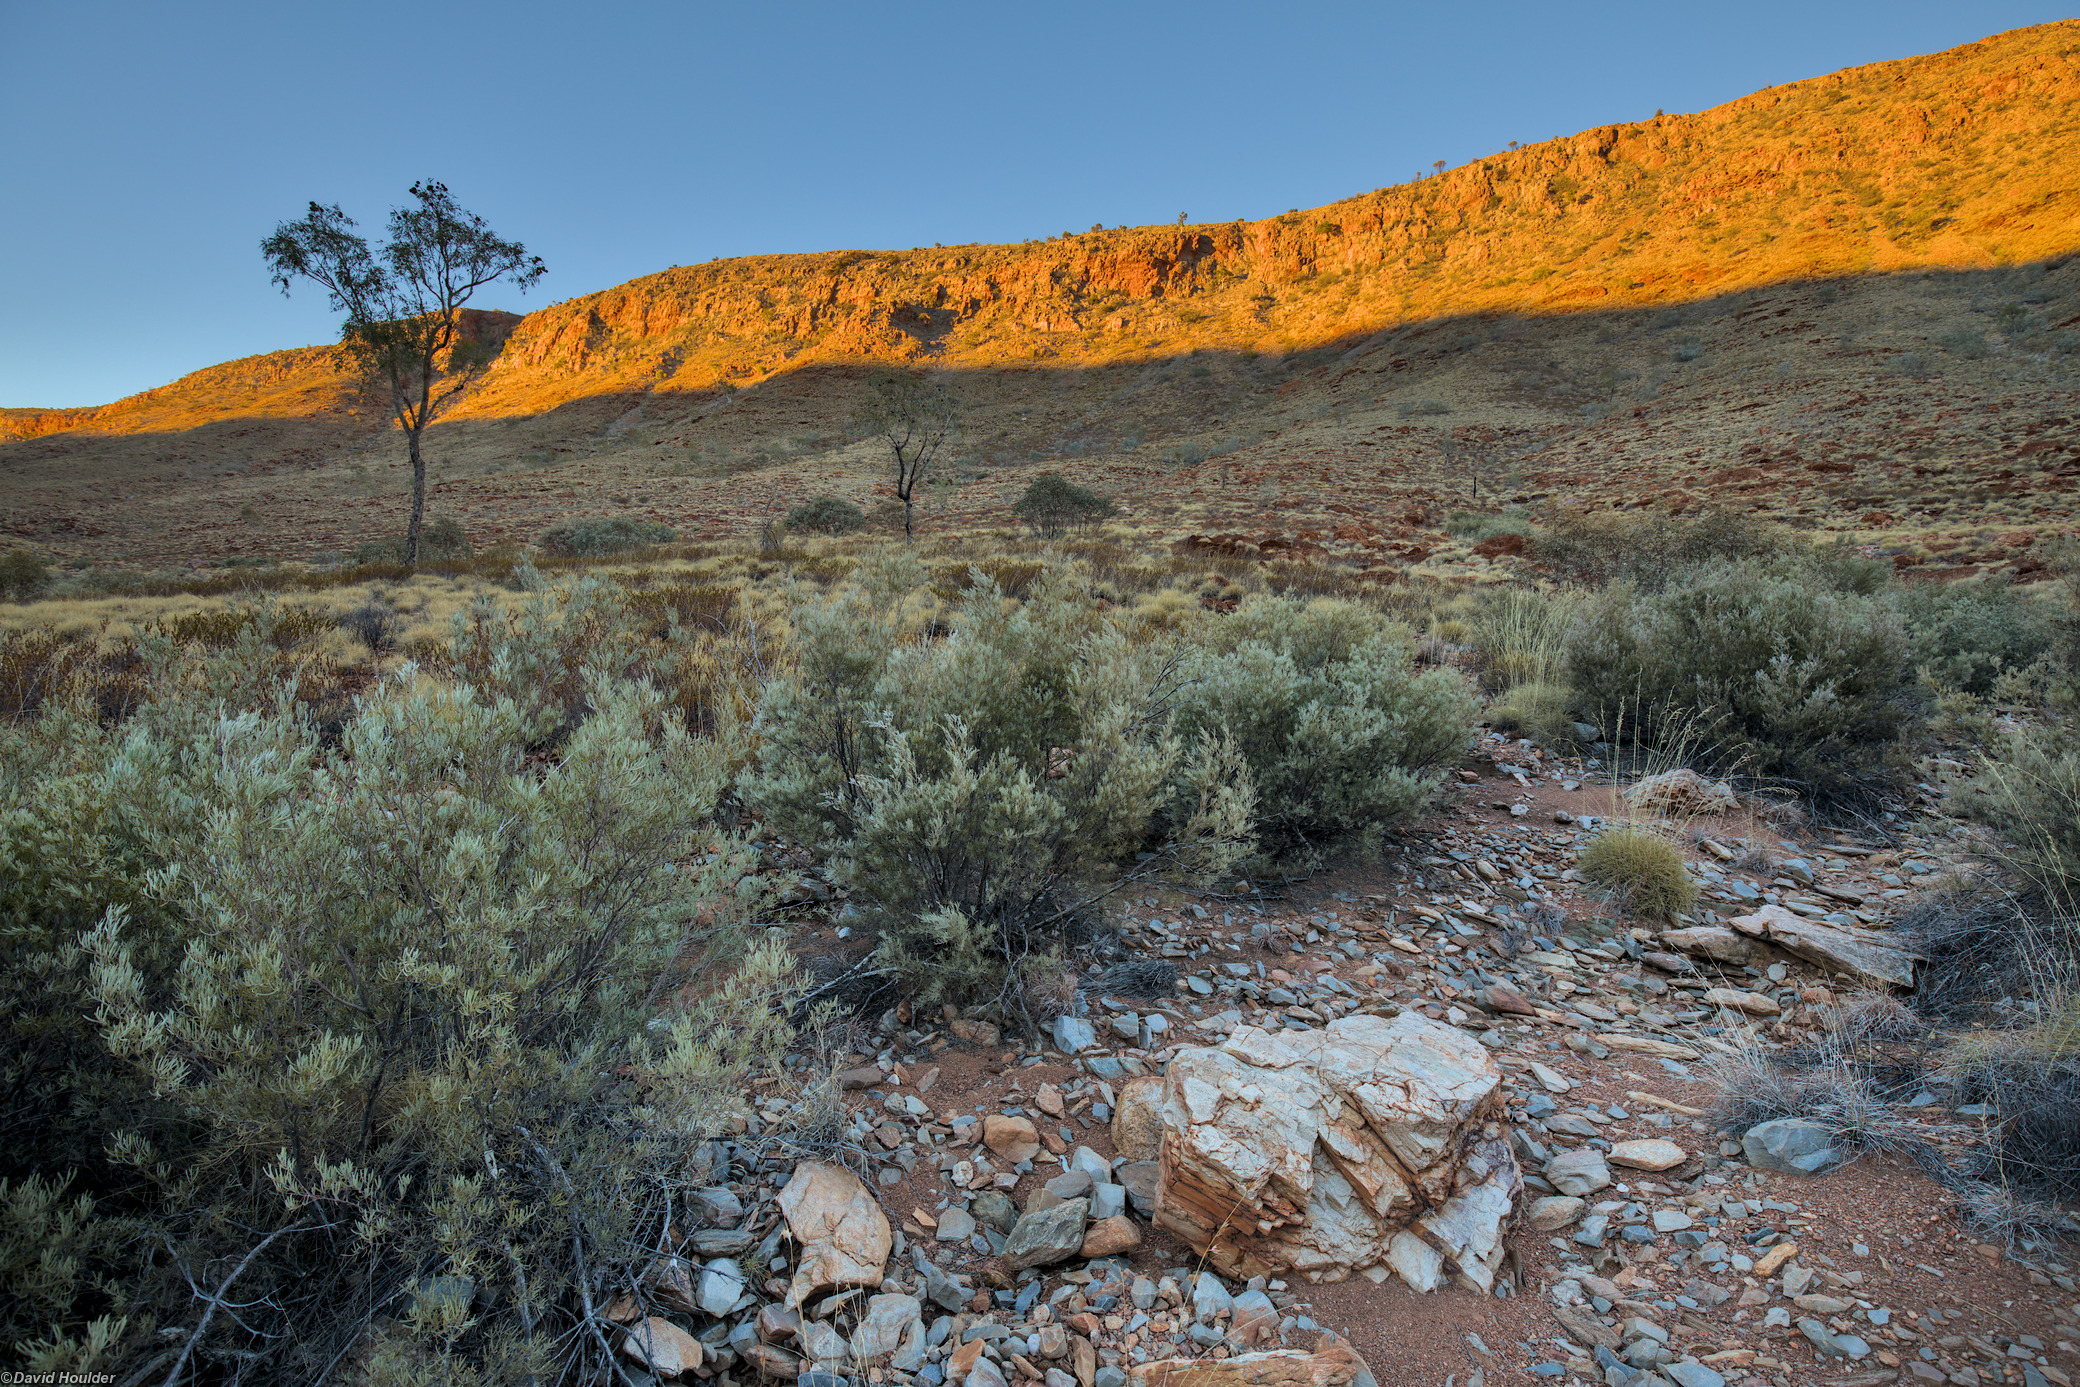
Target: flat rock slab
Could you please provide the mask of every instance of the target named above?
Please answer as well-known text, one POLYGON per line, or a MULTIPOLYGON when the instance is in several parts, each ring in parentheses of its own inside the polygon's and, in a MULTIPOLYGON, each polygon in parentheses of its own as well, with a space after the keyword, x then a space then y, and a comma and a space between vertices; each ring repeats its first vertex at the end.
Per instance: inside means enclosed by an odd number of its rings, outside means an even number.
POLYGON ((1748 965, 1767 952, 1752 939, 1728 927, 1710 925, 1662 931, 1661 941, 1670 948, 1694 956, 1735 965, 1748 965))
POLYGON ((893 1243, 891 1225, 874 1197, 857 1177, 845 1168, 803 1160, 777 1198, 788 1227, 803 1249, 789 1292, 787 1304, 794 1308, 817 1291, 852 1286, 879 1286, 893 1243))
POLYGON ((1236 1277, 1293 1272, 1315 1280, 1383 1266, 1415 1284, 1452 1279, 1485 1293, 1502 1254, 1499 1230, 1522 1186, 1500 1119, 1500 1073, 1489 1053, 1471 1035, 1408 1012, 1392 1019, 1363 1014, 1338 1019, 1318 1031, 1270 1033, 1244 1025, 1218 1047, 1180 1050, 1165 1079, 1157 1222, 1181 1236, 1220 1270, 1236 1277))
POLYGON ((1241 1354, 1224 1360, 1204 1358, 1164 1359, 1131 1368, 1129 1378, 1135 1387, 1377 1387, 1370 1369, 1348 1344, 1338 1341, 1311 1353, 1293 1350, 1277 1350, 1241 1354))
POLYGON ((1753 938, 1763 939, 1807 961, 1835 972, 1847 973, 1863 982, 1908 989, 1915 985, 1915 966, 1926 958, 1881 931, 1821 923, 1800 916, 1780 906, 1766 905, 1747 915, 1732 918, 1734 929, 1753 938))
POLYGON ((1780 1006, 1775 999, 1766 995, 1733 988, 1718 987, 1707 989, 1702 995, 1704 1001, 1709 1004, 1738 1011, 1751 1016, 1773 1016, 1779 1014, 1780 1006))
POLYGON ((1607 1159, 1610 1164, 1654 1172, 1671 1169, 1681 1165, 1688 1159, 1687 1152, 1674 1142, 1661 1139, 1635 1139, 1617 1142, 1610 1149, 1607 1159))
POLYGON ((1796 1174, 1813 1174, 1839 1163, 1841 1156, 1835 1145, 1834 1132, 1817 1122, 1794 1117, 1766 1121, 1747 1130, 1742 1139, 1743 1152, 1749 1164, 1759 1170, 1796 1174))

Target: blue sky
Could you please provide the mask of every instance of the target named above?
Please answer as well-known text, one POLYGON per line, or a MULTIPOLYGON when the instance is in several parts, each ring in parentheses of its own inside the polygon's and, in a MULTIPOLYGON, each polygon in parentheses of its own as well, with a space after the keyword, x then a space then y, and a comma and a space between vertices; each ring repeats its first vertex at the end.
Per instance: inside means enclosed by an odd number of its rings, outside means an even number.
POLYGON ((338 203, 372 229, 418 177, 443 179, 460 202, 544 257, 551 273, 528 297, 494 291, 480 304, 527 310, 675 264, 750 253, 1028 239, 1091 226, 1260 217, 1407 180, 1439 158, 1451 164, 1602 123, 1706 108, 1759 88, 1858 64, 1932 51, 2075 11, 2029 0, 1674 4, 1154 4, 619 4, 47 3, 0 1, 0 406, 100 404, 227 358, 335 339, 337 322, 315 291, 285 302, 266 280, 257 242, 313 199, 338 203))

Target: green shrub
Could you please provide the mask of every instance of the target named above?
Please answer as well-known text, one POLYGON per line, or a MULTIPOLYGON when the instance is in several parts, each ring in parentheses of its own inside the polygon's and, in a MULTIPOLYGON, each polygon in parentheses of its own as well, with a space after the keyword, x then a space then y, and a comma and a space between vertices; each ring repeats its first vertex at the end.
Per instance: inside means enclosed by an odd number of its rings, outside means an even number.
POLYGON ((1179 737, 1169 727, 1165 653, 1101 618, 1069 573, 1049 573, 1017 604, 977 570, 942 639, 904 638, 899 614, 922 568, 889 563, 864 574, 865 581, 797 610, 795 671, 770 683, 757 715, 758 757, 737 782, 744 802, 787 838, 811 847, 870 910, 882 930, 878 961, 929 998, 993 1006, 1010 1019, 1039 1020, 1026 1004, 1049 960, 1089 918, 1096 900, 1119 883, 1175 870, 1201 879, 1228 868, 1246 847, 1251 804, 1249 775, 1218 736, 1179 737), (1174 798, 1185 805, 1152 843, 1148 832, 1159 807, 1174 798))
POLYGON ((1463 751, 1474 718, 1473 698, 1462 677, 1447 669, 1416 670, 1407 632, 1363 605, 1324 597, 1305 602, 1256 594, 1227 616, 1207 615, 1195 624, 1182 665, 1183 683, 1176 701, 1178 728, 1187 735, 1231 737, 1251 771, 1258 798, 1258 836, 1267 859, 1312 860, 1341 840, 1365 837, 1419 813, 1445 767, 1463 751))
POLYGON ((1498 515, 1459 511, 1452 512, 1443 526, 1448 533, 1458 538, 1478 541, 1504 534, 1511 534, 1531 538, 1536 532, 1528 516, 1520 510, 1511 510, 1498 515))
POLYGON ((1670 843, 1647 828, 1632 824, 1617 824, 1599 831, 1581 853, 1578 866, 1585 879, 1611 890, 1628 911, 1643 918, 1670 921, 1692 909, 1697 890, 1687 873, 1680 855, 1670 843))
POLYGON ((1586 601, 1568 641, 1570 680, 1602 727, 1622 727, 1643 746, 1676 753, 1702 771, 1751 777, 1796 788, 1824 806, 1861 802, 1890 782, 1899 767, 1899 741, 1920 719, 1904 621, 1889 596, 1869 597, 1827 589, 1802 572, 1777 573, 1758 563, 1712 565, 1655 593, 1617 584, 1586 601))
POLYGON ((831 534, 843 533, 861 528, 866 522, 865 514, 856 504, 834 496, 821 496, 793 507, 787 512, 783 524, 789 531, 831 534))
POLYGON ((2057 636, 2052 605, 2025 595, 2002 583, 1926 583, 1904 589, 1900 601, 1908 624, 1912 661, 1940 686, 1982 697, 1990 696, 2000 675, 2028 670, 2051 652, 2057 636))
POLYGON ((1033 481, 1013 506, 1013 514, 1046 538, 1056 538, 1072 528, 1097 522, 1115 512, 1112 503, 1086 488, 1074 484, 1055 474, 1044 474, 1033 481))
POLYGON ((195 643, 211 649, 224 649, 235 645, 248 630, 256 633, 259 639, 283 651, 335 629, 337 623, 316 612, 284 608, 268 601, 208 609, 158 622, 158 629, 177 644, 195 643))
MULTIPOLYGON (((0 1331, 24 1367, 116 1370, 160 1379, 316 1380, 353 1350, 356 1382, 602 1380, 613 1352, 591 1308, 630 1283, 671 1236, 666 1227, 700 1177, 700 1145, 749 1116, 744 1089, 784 1042, 788 960, 777 944, 743 957, 735 927, 761 904, 747 847, 705 822, 731 772, 729 748, 678 732, 654 689, 592 672, 586 717, 548 759, 533 750, 533 715, 511 699, 425 680, 368 691, 332 748, 273 688, 226 700, 263 670, 251 626, 225 653, 148 640, 158 695, 118 730, 69 705, 0 730, 0 965, 11 1001, 0 1058, 8 1144, 0 1159, 0 1331), (705 961, 716 970, 696 1005, 669 1001, 674 972, 705 961), (192 1288, 203 1279, 236 1313, 208 1313, 192 1288)), ((541 664, 508 642, 492 666, 541 664)))
MULTIPOLYGON (((474 553, 461 522, 449 517, 441 517, 427 521, 420 530, 420 563, 460 562, 471 559, 474 553)), ((406 544, 405 536, 396 536, 362 543, 352 551, 352 562, 359 564, 404 563, 406 544)))
POLYGON ((1700 566, 1718 561, 1760 558, 1795 553, 1803 546, 1784 528, 1741 512, 1717 507, 1691 520, 1641 512, 1571 511, 1556 517, 1538 536, 1531 552, 1538 561, 1565 576, 1598 583, 1622 579, 1646 588, 1658 588, 1700 566))
POLYGON ((34 551, 26 548, 15 548, 0 558, 0 594, 12 601, 27 602, 43 594, 49 584, 48 569, 34 551))
POLYGON ((624 517, 564 521, 544 531, 538 540, 542 548, 553 555, 571 558, 596 558, 652 547, 674 540, 676 532, 662 523, 624 517))

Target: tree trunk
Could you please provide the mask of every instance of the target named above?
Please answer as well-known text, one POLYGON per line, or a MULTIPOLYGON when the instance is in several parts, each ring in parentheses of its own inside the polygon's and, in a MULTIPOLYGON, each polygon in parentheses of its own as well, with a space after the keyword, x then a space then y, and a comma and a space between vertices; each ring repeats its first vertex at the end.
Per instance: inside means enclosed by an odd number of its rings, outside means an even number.
POLYGON ((412 471, 411 505, 405 542, 404 564, 408 569, 415 568, 418 560, 425 501, 425 481, 426 469, 420 446, 422 429, 407 429, 408 447, 412 471))

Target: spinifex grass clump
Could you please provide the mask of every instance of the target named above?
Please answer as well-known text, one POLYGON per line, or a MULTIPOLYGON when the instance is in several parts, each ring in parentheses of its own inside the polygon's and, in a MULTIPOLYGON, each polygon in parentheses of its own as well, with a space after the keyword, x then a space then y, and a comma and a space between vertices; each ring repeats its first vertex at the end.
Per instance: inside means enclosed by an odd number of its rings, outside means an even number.
POLYGON ((1643 918, 1668 921, 1688 912, 1695 902, 1696 890, 1676 849, 1667 840, 1644 826, 1622 822, 1599 831, 1581 853, 1577 866, 1587 880, 1611 890, 1627 910, 1643 918))

